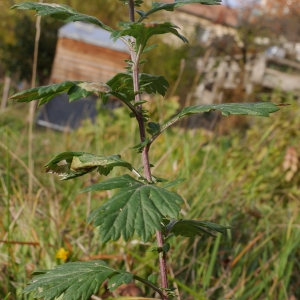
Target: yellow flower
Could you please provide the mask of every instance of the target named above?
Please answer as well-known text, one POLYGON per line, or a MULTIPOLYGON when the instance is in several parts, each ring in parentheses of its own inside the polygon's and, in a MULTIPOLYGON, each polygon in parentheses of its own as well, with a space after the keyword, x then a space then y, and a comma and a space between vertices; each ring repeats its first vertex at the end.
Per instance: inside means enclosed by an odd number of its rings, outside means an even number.
POLYGON ((65 248, 60 248, 57 252, 56 254, 56 258, 59 258, 65 261, 66 261, 69 255, 69 252, 64 249, 65 248))

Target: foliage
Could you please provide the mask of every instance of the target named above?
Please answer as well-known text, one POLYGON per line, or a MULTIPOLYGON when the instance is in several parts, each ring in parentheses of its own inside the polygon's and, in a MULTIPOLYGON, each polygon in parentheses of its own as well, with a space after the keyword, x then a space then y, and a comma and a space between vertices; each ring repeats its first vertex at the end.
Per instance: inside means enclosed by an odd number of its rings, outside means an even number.
POLYGON ((93 261, 89 262, 75 262, 57 266, 55 269, 47 271, 34 271, 35 278, 31 281, 31 285, 24 289, 24 293, 29 293, 34 291, 34 298, 43 298, 46 300, 53 300, 63 294, 65 299, 75 300, 76 299, 89 299, 92 295, 98 291, 102 283, 108 278, 110 278, 109 284, 111 292, 122 284, 131 282, 133 278, 133 274, 115 270, 108 267, 104 261, 93 261))
POLYGON ((94 221, 94 225, 99 227, 100 236, 102 241, 106 242, 111 239, 116 241, 122 235, 125 241, 128 241, 135 231, 143 242, 148 242, 156 230, 161 230, 161 222, 163 217, 176 218, 180 210, 180 204, 184 203, 183 199, 178 195, 165 189, 154 185, 144 184, 125 174, 124 177, 109 179, 109 187, 105 181, 91 187, 88 190, 110 189, 120 187, 122 188, 103 205, 96 209, 88 218, 88 222, 94 221))
MULTIPOLYGON (((267 299, 270 289, 270 298, 285 299, 284 295, 300 297, 297 281, 300 275, 298 250, 300 246, 299 229, 300 212, 298 208, 300 172, 296 172, 289 182, 285 178, 288 171, 283 168, 284 159, 289 147, 295 147, 299 159, 300 154, 298 148, 300 117, 298 104, 294 103, 289 109, 283 109, 269 118, 247 117, 252 126, 246 131, 238 134, 233 128, 227 136, 220 136, 215 132, 208 132, 202 129, 184 131, 177 127, 171 127, 158 138, 151 152, 154 172, 161 177, 173 179, 178 178, 188 178, 172 190, 180 194, 186 203, 182 206, 183 219, 206 220, 216 223, 232 225, 229 234, 223 235, 219 241, 207 235, 190 239, 182 237, 169 237, 167 241, 170 245, 169 258, 169 267, 176 271, 175 283, 170 278, 170 286, 178 284, 181 299, 194 299, 203 298, 217 300, 234 291, 234 297, 243 298, 255 288, 255 298, 267 299), (215 257, 212 274, 207 267, 215 257), (206 286, 205 291, 201 282, 208 279, 206 286), (243 268, 247 276, 241 276, 243 268), (232 261, 238 261, 230 268, 232 261), (289 262, 284 263, 285 256, 289 262)), ((72 180, 62 182, 44 174, 45 157, 52 157, 66 149, 77 149, 79 144, 84 151, 107 154, 120 152, 123 158, 135 165, 139 163, 137 156, 125 146, 136 142, 133 132, 136 126, 127 116, 126 108, 122 107, 112 112, 102 109, 95 124, 86 121, 80 129, 71 134, 41 129, 35 131, 35 148, 33 153, 36 163, 35 174, 42 186, 36 183, 33 196, 27 195, 27 178, 29 170, 19 163, 18 158, 26 162, 27 137, 25 116, 27 112, 27 106, 19 106, 2 114, 0 128, 3 138, 0 144, 0 162, 1 178, 0 201, 1 235, 9 234, 16 244, 0 243, 1 252, 8 255, 0 257, 0 299, 11 291, 11 299, 34 299, 29 295, 20 295, 21 291, 29 280, 31 271, 39 269, 50 269, 63 261, 54 259, 61 246, 69 252, 68 261, 95 259, 106 260, 111 268, 127 271, 145 278, 152 274, 159 274, 154 259, 157 252, 145 252, 150 246, 139 243, 137 239, 126 243, 121 239, 116 242, 99 245, 99 234, 91 225, 87 225, 83 216, 88 215, 89 204, 92 211, 115 191, 92 191, 90 200, 86 193, 75 195, 78 191, 98 181, 99 173, 95 173, 72 180), (18 221, 7 231, 6 174, 10 174, 10 210, 18 221), (6 156, 11 164, 6 168, 6 156), (3 144, 11 151, 7 154, 3 144), (11 282, 8 290, 7 281, 11 282)), ((292 97, 279 93, 272 101, 293 103, 292 97)), ((146 287, 141 297, 155 298, 150 288, 146 287)), ((115 168, 111 174, 122 177, 124 168, 115 168)), ((101 299, 105 291, 102 287, 96 295, 101 299)))
MULTIPOLYGON (((96 192, 105 190, 120 189, 109 200, 97 207, 88 217, 88 222, 99 228, 100 240, 104 243, 117 240, 122 236, 126 242, 136 233, 144 243, 150 241, 155 232, 157 239, 157 247, 153 248, 158 252, 160 263, 161 287, 157 286, 143 278, 109 268, 101 261, 69 263, 49 271, 37 271, 36 276, 24 291, 25 293, 34 291, 33 297, 37 298, 54 299, 62 295, 66 300, 89 299, 92 294, 97 292, 101 284, 109 278, 108 287, 112 290, 124 283, 129 283, 133 278, 142 282, 157 292, 163 300, 175 297, 175 289, 168 286, 166 267, 166 254, 170 249, 170 244, 163 241, 170 235, 192 237, 205 235, 214 236, 215 232, 225 233, 229 227, 206 221, 184 219, 180 217, 181 205, 186 203, 179 194, 167 190, 183 181, 179 179, 160 186, 166 180, 152 175, 149 154, 150 147, 160 134, 180 119, 188 116, 213 110, 220 110, 223 115, 236 114, 260 116, 266 116, 278 110, 277 106, 268 102, 209 105, 186 107, 163 125, 152 121, 147 122, 152 118, 142 106, 146 101, 141 98, 143 92, 165 95, 168 83, 164 77, 139 72, 139 65, 146 62, 141 59, 142 54, 149 50, 148 40, 155 35, 172 33, 186 43, 187 39, 178 33, 176 25, 166 21, 159 22, 143 23, 144 19, 160 10, 172 11, 176 8, 188 3, 219 4, 218 0, 179 1, 170 4, 153 2, 151 9, 146 12, 138 10, 140 18, 136 23, 132 14, 135 4, 140 5, 142 1, 129 1, 130 23, 121 23, 122 30, 114 30, 96 18, 80 13, 65 5, 29 2, 14 5, 13 8, 38 11, 38 15, 51 17, 69 22, 76 21, 83 21, 91 23, 111 32, 111 38, 115 40, 120 39, 127 45, 131 53, 131 60, 127 60, 128 72, 118 74, 107 83, 73 82, 69 81, 53 85, 40 87, 22 92, 10 97, 20 102, 29 102, 33 100, 41 99, 39 104, 44 104, 57 94, 68 92, 70 101, 95 93, 102 96, 104 104, 110 94, 120 99, 130 111, 130 116, 136 119, 141 142, 133 148, 138 148, 138 153, 142 153, 142 168, 135 168, 133 164, 121 159, 120 155, 103 156, 84 152, 63 152, 57 155, 45 166, 47 172, 56 173, 67 179, 78 177, 96 170, 102 175, 107 176, 115 166, 125 167, 139 178, 135 179, 128 175, 112 178, 83 189, 84 192, 96 192), (146 126, 150 135, 146 136, 146 126), (60 279, 67 278, 66 282, 60 279)), ((206 279, 202 284, 206 287, 206 279)))
POLYGON ((20 102, 29 102, 33 100, 40 100, 39 105, 45 104, 49 101, 54 97, 62 93, 67 92, 69 96, 69 102, 77 100, 83 97, 87 97, 93 93, 99 94, 100 93, 107 93, 111 90, 108 85, 101 83, 84 82, 76 81, 66 81, 64 82, 47 86, 34 88, 20 92, 11 97, 11 98, 20 102))

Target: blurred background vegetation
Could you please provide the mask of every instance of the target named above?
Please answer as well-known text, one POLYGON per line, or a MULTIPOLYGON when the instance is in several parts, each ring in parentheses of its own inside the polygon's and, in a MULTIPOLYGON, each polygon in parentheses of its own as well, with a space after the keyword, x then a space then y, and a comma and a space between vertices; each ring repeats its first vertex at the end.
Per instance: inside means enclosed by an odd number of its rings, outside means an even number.
MULTIPOLYGON (((205 220, 232 226, 227 236, 205 237, 193 239, 173 238, 169 255, 170 282, 181 291, 178 299, 236 299, 240 300, 267 299, 300 300, 300 213, 299 209, 300 189, 299 157, 300 119, 299 101, 293 92, 256 88, 249 94, 239 85, 235 89, 224 91, 223 101, 230 102, 261 100, 291 104, 269 118, 206 116, 199 121, 203 126, 191 126, 187 121, 165 132, 156 142, 150 153, 154 175, 172 180, 182 177, 187 179, 176 190, 186 200, 181 213, 187 218, 205 220)), ((29 108, 25 105, 10 102, 0 114, 0 300, 10 293, 9 299, 33 299, 30 295, 20 295, 33 270, 51 268, 57 264, 78 260, 101 259, 108 261, 111 266, 128 270, 144 277, 158 272, 155 253, 145 252, 151 247, 136 240, 126 243, 122 240, 104 245, 100 244, 97 230, 86 223, 86 218, 94 208, 111 196, 111 191, 77 195, 78 191, 86 185, 104 179, 94 174, 61 183, 56 176, 44 174, 43 165, 57 153, 65 151, 83 151, 105 155, 119 154, 138 168, 141 164, 140 159, 130 147, 138 143, 137 126, 122 106, 114 110, 100 109, 95 123, 87 120, 75 131, 62 133, 38 127, 34 131, 34 191, 28 194, 28 177, 32 172, 27 164, 28 126, 26 118, 29 108)), ((191 92, 204 77, 198 74, 196 59, 205 56, 210 48, 210 56, 223 56, 264 51, 268 47, 254 42, 255 30, 260 30, 260 35, 272 37, 270 27, 252 26, 245 8, 241 26, 238 30, 243 44, 229 38, 215 39, 209 45, 193 43, 172 49, 167 42, 148 54, 149 63, 143 71, 166 76, 172 86, 165 100, 155 96, 147 105, 155 121, 162 122, 176 113, 181 105, 194 101, 191 92)), ((35 30, 35 20, 32 13, 11 11, 9 7, 18 1, 0 0, 1 27, 0 34, 0 63, 1 77, 9 75, 12 79, 10 95, 17 91, 18 84, 23 80, 30 80, 32 71, 32 61, 35 30)), ((94 15, 114 28, 117 22, 127 20, 127 9, 117 1, 105 0, 90 0, 88 5, 82 1, 62 0, 58 2, 69 5, 81 12, 94 15)), ((46 84, 49 77, 57 39, 57 29, 63 24, 48 18, 42 18, 38 70, 38 84, 46 84)), ((134 295, 155 298, 154 294, 145 287, 132 285, 126 289, 118 291, 120 295, 134 295)), ((105 299, 113 296, 103 287, 95 299, 105 299)), ((287 24, 286 17, 276 13, 276 18, 287 24)), ((121 175, 122 170, 113 170, 114 175, 121 175)), ((270 17, 268 21, 273 25, 275 19, 270 17)))

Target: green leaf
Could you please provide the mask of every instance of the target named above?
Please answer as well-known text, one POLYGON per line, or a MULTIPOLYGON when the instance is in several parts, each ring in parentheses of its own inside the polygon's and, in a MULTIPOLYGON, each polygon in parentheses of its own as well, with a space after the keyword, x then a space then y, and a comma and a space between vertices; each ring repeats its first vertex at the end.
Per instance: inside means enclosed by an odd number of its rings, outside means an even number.
POLYGON ((122 157, 119 155, 107 156, 103 156, 82 152, 64 152, 57 155, 50 161, 45 165, 46 171, 48 173, 55 173, 62 177, 61 181, 62 180, 66 180, 78 177, 93 171, 97 169, 100 174, 107 175, 114 167, 119 166, 125 167, 132 171, 132 165, 127 162, 120 159, 122 157))
POLYGON ((166 189, 169 188, 176 186, 185 180, 185 178, 181 178, 177 179, 168 183, 162 187, 166 189))
POLYGON ((205 233, 211 236, 215 237, 215 233, 218 232, 224 234, 226 233, 227 229, 229 229, 232 227, 217 224, 205 221, 189 220, 170 220, 170 221, 166 226, 166 235, 173 233, 177 236, 193 237, 202 235, 205 233))
POLYGON ((172 11, 176 8, 180 7, 186 4, 198 3, 208 5, 217 5, 221 4, 221 0, 176 0, 172 3, 152 2, 152 7, 149 11, 145 12, 141 10, 136 11, 140 15, 140 19, 137 21, 140 22, 148 17, 148 16, 161 10, 172 11))
POLYGON ((154 183, 160 182, 158 183, 164 182, 168 182, 168 180, 164 178, 153 176, 155 175, 152 175, 152 179, 154 183))
POLYGON ((40 99, 39 106, 46 103, 59 94, 67 92, 69 96, 69 101, 73 101, 83 97, 87 97, 93 93, 99 94, 100 93, 106 93, 110 92, 110 87, 102 82, 96 83, 92 82, 70 81, 65 81, 60 83, 51 85, 38 87, 31 89, 19 92, 12 96, 10 98, 19 102, 28 102, 40 99))
POLYGON ((150 46, 145 48, 143 51, 143 53, 145 53, 152 50, 153 49, 159 46, 156 44, 154 44, 150 46))
POLYGON ((110 190, 120 188, 129 187, 133 185, 134 184, 141 183, 141 182, 136 180, 130 176, 126 174, 119 177, 112 178, 102 182, 89 186, 81 190, 79 193, 95 191, 106 190, 110 190))
POLYGON ((160 130, 149 140, 151 144, 162 132, 182 118, 193 114, 202 113, 217 110, 221 111, 222 115, 227 116, 231 114, 237 115, 241 115, 262 116, 267 117, 271 114, 279 110, 278 106, 272 103, 268 102, 257 102, 253 103, 230 103, 220 104, 206 105, 190 106, 185 108, 178 114, 166 123, 162 125, 160 130))
POLYGON ((81 22, 91 23, 104 29, 110 32, 114 31, 113 29, 106 25, 96 18, 88 15, 82 14, 78 12, 72 8, 66 5, 61 4, 61 5, 57 4, 30 2, 22 2, 24 3, 17 4, 11 7, 11 9, 34 10, 36 11, 38 16, 50 16, 55 19, 59 19, 68 22, 83 21, 81 22))
POLYGON ((135 38, 137 46, 142 47, 143 51, 148 41, 153 35, 157 35, 162 34, 171 33, 179 38, 184 42, 188 42, 186 38, 177 32, 178 27, 172 23, 163 21, 159 22, 155 22, 143 23, 122 23, 120 24, 126 28, 124 29, 115 31, 111 34, 111 38, 115 41, 121 37, 127 36, 131 36, 135 38))
POLYGON ((263 116, 268 117, 270 113, 278 111, 279 109, 275 104, 268 102, 257 102, 255 103, 230 103, 211 105, 204 105, 192 106, 184 108, 180 114, 175 117, 181 118, 193 114, 207 112, 213 110, 220 110, 223 116, 227 116, 231 114, 238 115, 242 115, 263 116))
MULTIPOLYGON (((134 2, 134 6, 137 7, 139 7, 143 2, 143 0, 135 0, 134 2)), ((119 1, 125 3, 123 4, 128 5, 128 0, 119 0, 119 1)))
POLYGON ((11 294, 12 293, 8 293, 3 300, 9 300, 9 298, 11 294))
POLYGON ((170 248, 170 244, 169 243, 165 243, 162 247, 162 250, 167 253, 168 251, 169 253, 170 248))
POLYGON ((56 266, 54 269, 45 271, 41 274, 33 277, 28 286, 23 291, 23 293, 28 294, 34 292, 33 297, 46 300, 53 300, 63 294, 65 300, 88 300, 92 295, 97 293, 102 283, 106 280, 110 278, 110 282, 115 282, 115 285, 119 284, 122 280, 125 283, 133 278, 133 274, 118 270, 115 270, 109 267, 104 261, 98 260, 83 262, 74 262, 56 266))
POLYGON ((135 107, 143 104, 149 102, 146 100, 142 100, 134 102, 133 106, 135 107))
POLYGON ((148 60, 142 60, 138 63, 141 65, 144 64, 148 62, 148 60))
MULTIPOLYGON (((132 75, 131 73, 118 73, 111 79, 106 83, 110 88, 114 92, 110 92, 110 94, 115 96, 124 102, 129 101, 133 101, 135 98, 132 75)), ((166 92, 169 85, 168 81, 162 76, 157 76, 145 73, 141 73, 139 76, 139 82, 140 86, 144 86, 144 90, 149 94, 155 93, 159 93, 160 95, 164 96, 166 92)))
POLYGON ((132 149, 138 149, 138 153, 142 153, 143 149, 147 144, 148 146, 149 140, 147 137, 144 141, 144 142, 138 144, 132 147, 132 149))
POLYGON ((114 276, 109 280, 108 284, 108 288, 110 292, 114 291, 115 290, 120 286, 123 284, 127 284, 131 282, 133 279, 134 275, 129 273, 121 273, 123 274, 118 274, 114 276))
POLYGON ((157 246, 153 246, 155 247, 151 247, 148 251, 147 249, 147 252, 159 252, 159 248, 157 246))
POLYGON ((148 276, 148 282, 149 280, 152 284, 156 284, 158 276, 157 274, 152 274, 148 276))
POLYGON ((146 129, 148 133, 152 135, 159 131, 160 129, 160 125, 159 123, 151 122, 150 122, 146 125, 148 125, 148 128, 146 129))
POLYGON ((112 240, 117 240, 122 235, 126 242, 136 232, 143 242, 147 242, 157 230, 161 230, 161 221, 166 216, 173 218, 178 215, 180 208, 180 204, 184 203, 181 197, 177 194, 156 186, 132 180, 133 184, 128 187, 122 188, 111 198, 104 204, 94 211, 88 218, 88 222, 94 221, 94 226, 99 226, 100 237, 103 243, 112 240))

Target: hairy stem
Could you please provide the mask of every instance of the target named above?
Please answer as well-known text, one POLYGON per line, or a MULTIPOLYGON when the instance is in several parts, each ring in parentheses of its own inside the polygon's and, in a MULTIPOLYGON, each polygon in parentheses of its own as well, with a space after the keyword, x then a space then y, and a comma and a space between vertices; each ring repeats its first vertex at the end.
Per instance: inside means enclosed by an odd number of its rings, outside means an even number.
MULTIPOLYGON (((133 62, 132 72, 133 76, 133 82, 135 97, 135 101, 137 102, 141 100, 141 96, 139 86, 139 62, 142 51, 140 47, 137 52, 133 49, 136 49, 136 42, 134 38, 131 38, 131 45, 132 43, 131 52, 131 59, 133 62)), ((161 252, 163 253, 159 253, 159 261, 161 280, 161 284, 162 288, 167 289, 168 287, 168 283, 166 265, 166 256, 165 252, 161 252)), ((145 177, 149 182, 152 181, 152 177, 150 168, 149 157, 149 147, 145 146, 142 153, 142 160, 144 169, 144 173, 145 177)), ((137 109, 139 113, 136 117, 137 121, 139 125, 140 138, 141 142, 144 142, 146 138, 146 134, 145 127, 142 110, 142 105, 138 105, 137 109)), ((128 0, 129 12, 129 17, 131 22, 135 22, 134 11, 134 0, 128 0)), ((158 247, 162 247, 164 243, 163 237, 161 232, 157 230, 156 234, 158 247)), ((169 298, 164 291, 160 293, 162 300, 169 300, 169 298)))
POLYGON ((162 298, 163 300, 164 295, 162 291, 150 282, 149 281, 142 278, 136 275, 134 275, 134 279, 135 279, 147 285, 157 292, 162 298))

